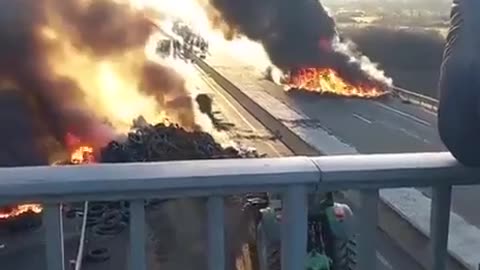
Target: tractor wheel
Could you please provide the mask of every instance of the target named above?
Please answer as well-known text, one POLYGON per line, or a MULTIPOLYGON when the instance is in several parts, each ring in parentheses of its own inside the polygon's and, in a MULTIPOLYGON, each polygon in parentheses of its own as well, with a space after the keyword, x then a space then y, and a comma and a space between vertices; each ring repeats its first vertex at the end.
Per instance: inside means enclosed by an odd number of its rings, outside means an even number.
POLYGON ((354 239, 349 239, 351 240, 345 241, 335 240, 334 243, 333 266, 332 270, 357 270, 356 265, 357 247, 356 243, 354 239))
POLYGON ((259 270, 281 270, 281 256, 280 243, 277 243, 277 241, 269 241, 267 234, 263 227, 260 223, 257 228, 256 243, 258 263, 259 263, 259 270))

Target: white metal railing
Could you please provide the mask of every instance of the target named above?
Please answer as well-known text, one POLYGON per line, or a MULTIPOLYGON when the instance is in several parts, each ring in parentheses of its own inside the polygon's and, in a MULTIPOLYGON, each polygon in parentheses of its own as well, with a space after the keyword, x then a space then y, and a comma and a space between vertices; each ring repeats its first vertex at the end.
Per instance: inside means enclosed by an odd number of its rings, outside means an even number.
POLYGON ((89 211, 88 212, 89 207, 89 203, 90 202, 86 201, 84 203, 84 207, 82 215, 83 215, 79 242, 77 253, 75 260, 75 265, 74 270, 81 270, 83 261, 84 251, 86 233, 88 217, 89 211))
POLYGON ((129 200, 131 213, 130 238, 130 269, 145 270, 146 266, 144 200, 150 198, 208 197, 208 265, 211 270, 225 270, 224 244, 225 236, 219 232, 224 232, 224 213, 223 196, 254 191, 268 191, 283 193, 284 217, 282 227, 282 269, 302 270, 306 244, 307 212, 306 194, 310 191, 328 191, 350 189, 360 189, 362 205, 356 215, 359 219, 359 269, 367 270, 375 269, 375 232, 377 224, 378 188, 433 186, 432 215, 432 269, 444 270, 446 263, 451 191, 451 185, 479 184, 480 169, 469 169, 458 164, 449 153, 425 153, 419 154, 357 155, 353 156, 299 157, 262 159, 182 161, 174 162, 122 164, 100 164, 81 166, 0 168, 0 205, 21 202, 40 202, 44 204, 44 223, 46 227, 46 253, 49 270, 64 270, 64 257, 61 204, 66 202, 96 200, 129 200))
POLYGON ((424 108, 436 113, 438 109, 438 106, 439 102, 437 99, 417 93, 397 86, 393 86, 392 89, 401 99, 411 103, 416 104, 424 108))

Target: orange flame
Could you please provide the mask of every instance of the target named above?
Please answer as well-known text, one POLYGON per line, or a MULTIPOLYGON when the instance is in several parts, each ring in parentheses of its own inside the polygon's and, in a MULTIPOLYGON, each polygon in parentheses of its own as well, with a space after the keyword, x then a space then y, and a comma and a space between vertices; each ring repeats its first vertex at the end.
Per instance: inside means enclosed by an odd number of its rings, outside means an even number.
MULTIPOLYGON (((3 208, 4 209, 0 208, 0 220, 8 219, 20 216, 24 214, 31 213, 39 214, 43 211, 43 207, 39 204, 20 204, 22 205, 11 206, 3 208)), ((71 164, 86 164, 95 162, 94 155, 93 147, 83 145, 76 148, 76 149, 71 152, 70 159, 71 164)), ((67 144, 79 144, 80 140, 76 137, 71 134, 67 134, 67 144)))
POLYGON ((369 98, 379 97, 386 94, 386 91, 377 86, 363 85, 354 85, 349 83, 345 80, 334 70, 330 68, 304 68, 291 73, 287 78, 284 84, 286 86, 285 90, 289 91, 293 89, 298 89, 326 94, 327 93, 343 96, 369 98))
POLYGON ((5 219, 7 219, 19 216, 28 213, 33 213, 37 214, 41 213, 43 209, 41 205, 39 204, 22 204, 24 205, 19 205, 2 209, 0 209, 0 220, 5 219))
POLYGON ((65 135, 65 143, 68 150, 70 150, 70 163, 75 165, 82 164, 95 163, 94 152, 94 148, 82 142, 80 138, 69 132, 65 135))
POLYGON ((93 148, 89 146, 80 146, 72 152, 70 159, 71 163, 74 164, 83 164, 94 163, 95 161, 93 153, 93 148))

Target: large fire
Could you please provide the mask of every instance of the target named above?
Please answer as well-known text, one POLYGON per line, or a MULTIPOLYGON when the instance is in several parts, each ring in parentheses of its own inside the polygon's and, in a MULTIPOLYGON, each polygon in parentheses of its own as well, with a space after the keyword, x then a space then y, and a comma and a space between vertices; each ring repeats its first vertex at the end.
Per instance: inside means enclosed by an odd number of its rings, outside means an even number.
POLYGON ((94 163, 95 161, 93 153, 93 147, 87 146, 80 146, 78 149, 74 150, 74 151, 71 155, 70 162, 73 164, 83 164, 94 163))
MULTIPOLYGON (((142 82, 144 66, 147 61, 145 53, 145 44, 133 44, 126 50, 117 49, 113 43, 120 42, 112 38, 109 50, 102 51, 100 56, 89 49, 78 45, 78 41, 68 28, 68 26, 58 13, 52 12, 48 14, 47 24, 40 29, 39 34, 45 44, 56 49, 47 51, 48 63, 52 71, 58 76, 67 77, 76 82, 79 88, 83 90, 85 102, 99 118, 106 118, 118 131, 127 131, 132 119, 142 114, 147 120, 154 122, 163 121, 167 115, 159 107, 154 97, 143 94, 139 90, 139 86, 142 82)), ((149 33, 131 33, 131 39, 137 39, 149 33)), ((55 5, 58 1, 46 1, 47 4, 55 5)), ((136 25, 131 27, 143 28, 136 25)), ((83 9, 79 9, 79 13, 84 11, 83 9)), ((147 21, 138 19, 143 23, 147 21)), ((50 10, 56 10, 53 6, 50 10)), ((82 13, 81 16, 89 16, 82 13)), ((119 47, 125 44, 119 43, 119 47)), ((84 10, 89 11, 87 6, 84 10)), ((103 42, 99 38, 99 43, 103 42)))
POLYGON ((42 208, 41 205, 37 204, 22 204, 24 205, 19 205, 11 207, 0 208, 0 220, 5 219, 16 217, 25 214, 29 213, 33 213, 37 214, 42 212, 42 208))
POLYGON ((87 164, 95 162, 94 149, 93 147, 89 145, 84 143, 76 136, 71 133, 67 133, 65 137, 65 143, 68 150, 70 154, 69 160, 70 164, 78 165, 79 164, 87 164))
MULTIPOLYGON (((4 1, 0 6, 8 14, 22 9, 22 14, 1 21, 0 43, 0 87, 11 87, 28 97, 30 106, 37 112, 39 133, 55 140, 55 145, 63 145, 71 156, 63 164, 82 164, 95 162, 94 151, 105 145, 118 133, 122 133, 130 128, 131 122, 140 115, 150 122, 156 123, 170 120, 187 129, 195 127, 192 102, 186 87, 185 79, 171 67, 153 57, 155 40, 153 35, 159 31, 147 10, 141 10, 132 5, 134 0, 38 0, 32 1, 4 1), (69 142, 69 131, 75 134, 69 142)), ((38 213, 43 210, 40 204, 24 204, 0 208, 0 220, 31 212, 38 213)), ((45 156, 57 154, 59 147, 49 147, 45 146, 45 156)))
POLYGON ((373 86, 368 84, 360 85, 353 85, 345 80, 334 70, 330 68, 305 68, 290 72, 283 82, 286 91, 289 91, 293 89, 297 89, 325 94, 330 94, 342 96, 368 98, 373 98, 382 96, 386 94, 386 91, 379 86, 373 86))
MULTIPOLYGON (((37 214, 42 213, 43 207, 39 204, 23 204, 19 205, 4 207, 0 207, 0 221, 20 216, 24 214, 32 213, 37 214)), ((95 163, 94 152, 94 148, 86 145, 81 145, 76 148, 71 152, 69 160, 70 164, 76 164, 74 165, 84 164, 95 163)), ((70 136, 66 138, 71 138, 70 136)))

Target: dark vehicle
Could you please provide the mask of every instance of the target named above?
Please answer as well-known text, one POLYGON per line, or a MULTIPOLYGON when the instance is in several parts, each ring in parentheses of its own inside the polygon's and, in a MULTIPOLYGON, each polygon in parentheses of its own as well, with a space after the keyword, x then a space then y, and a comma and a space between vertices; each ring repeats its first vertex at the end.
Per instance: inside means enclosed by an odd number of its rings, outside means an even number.
MULTIPOLYGON (((352 270, 356 269, 356 246, 352 229, 353 225, 353 213, 348 205, 334 202, 333 193, 328 193, 324 195, 320 194, 313 194, 309 196, 308 225, 307 233, 308 233, 307 257, 305 263, 305 270, 352 270)), ((245 199, 244 212, 253 220, 252 233, 254 236, 257 256, 260 270, 281 270, 281 265, 280 261, 281 257, 280 246, 281 248, 281 231, 280 226, 282 206, 281 205, 281 200, 275 199, 269 194, 264 193, 262 194, 250 194, 245 199)))

